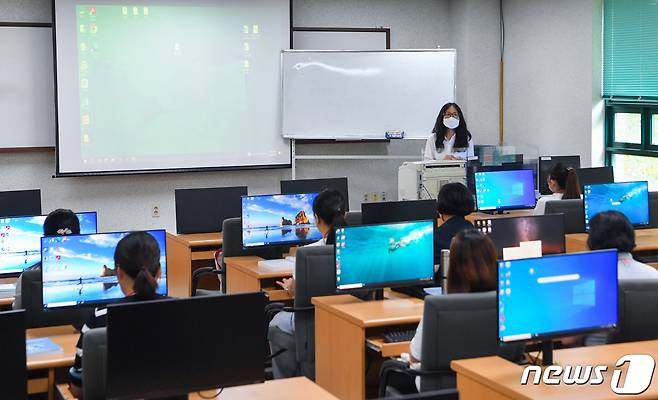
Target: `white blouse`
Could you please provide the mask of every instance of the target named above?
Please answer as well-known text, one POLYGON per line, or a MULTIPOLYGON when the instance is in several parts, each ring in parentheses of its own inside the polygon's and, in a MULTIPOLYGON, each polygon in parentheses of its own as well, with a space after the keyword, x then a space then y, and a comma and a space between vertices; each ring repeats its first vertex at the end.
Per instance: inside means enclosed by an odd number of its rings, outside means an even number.
POLYGON ((561 200, 562 200, 563 196, 563 193, 553 193, 553 194, 540 197, 537 201, 536 207, 535 207, 534 211, 534 215, 544 215, 545 211, 546 203, 550 201, 561 200))
POLYGON ((472 140, 469 140, 467 149, 454 149, 454 146, 456 135, 454 135, 448 140, 444 139, 443 143, 444 145, 443 150, 439 152, 436 147, 436 134, 434 133, 427 139, 423 157, 424 161, 439 160, 443 160, 448 154, 466 160, 470 157, 474 157, 474 146, 472 140))

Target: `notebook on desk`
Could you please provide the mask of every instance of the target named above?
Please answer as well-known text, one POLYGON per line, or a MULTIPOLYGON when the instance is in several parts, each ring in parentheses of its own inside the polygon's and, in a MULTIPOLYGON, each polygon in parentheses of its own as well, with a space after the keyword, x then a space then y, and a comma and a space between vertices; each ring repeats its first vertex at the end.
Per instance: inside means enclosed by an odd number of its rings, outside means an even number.
POLYGON ((0 299, 3 298, 7 298, 14 297, 15 295, 16 285, 14 284, 0 284, 0 299))
POLYGON ((26 353, 28 356, 46 353, 52 353, 59 352, 63 351, 61 347, 48 338, 38 338, 36 339, 32 339, 26 340, 26 353))

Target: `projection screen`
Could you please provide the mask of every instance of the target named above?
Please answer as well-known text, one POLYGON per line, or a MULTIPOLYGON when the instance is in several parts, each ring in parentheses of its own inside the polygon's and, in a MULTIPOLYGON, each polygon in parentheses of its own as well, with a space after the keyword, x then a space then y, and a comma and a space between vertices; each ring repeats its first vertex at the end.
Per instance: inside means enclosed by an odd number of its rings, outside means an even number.
POLYGON ((57 125, 57 176, 201 169, 276 167, 290 166, 291 161, 290 142, 281 135, 281 89, 280 52, 290 47, 290 0, 196 0, 108 1, 55 0, 54 17, 57 125))

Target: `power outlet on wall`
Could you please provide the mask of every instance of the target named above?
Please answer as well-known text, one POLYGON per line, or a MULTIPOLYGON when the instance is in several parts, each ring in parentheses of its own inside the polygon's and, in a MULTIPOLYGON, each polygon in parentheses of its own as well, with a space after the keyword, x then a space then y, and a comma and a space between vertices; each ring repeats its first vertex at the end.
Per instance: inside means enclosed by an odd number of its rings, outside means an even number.
POLYGON ((363 194, 363 201, 364 203, 373 202, 378 202, 387 201, 387 196, 386 192, 367 192, 363 194))
POLYGON ((159 206, 155 205, 152 208, 152 213, 151 211, 152 218, 159 218, 160 216, 160 210, 159 206))

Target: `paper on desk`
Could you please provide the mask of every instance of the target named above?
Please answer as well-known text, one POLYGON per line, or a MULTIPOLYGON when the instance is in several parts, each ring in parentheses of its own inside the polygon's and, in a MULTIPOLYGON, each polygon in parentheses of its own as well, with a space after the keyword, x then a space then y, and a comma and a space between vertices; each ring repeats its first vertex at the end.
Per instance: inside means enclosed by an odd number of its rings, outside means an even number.
POLYGON ((36 339, 30 339, 26 341, 26 353, 28 356, 37 354, 48 353, 61 352, 62 348, 58 345, 48 338, 38 338, 36 339))
POLYGON ((542 257, 542 241, 530 241, 528 242, 521 242, 519 247, 503 248, 503 258, 505 261, 522 259, 542 257))

